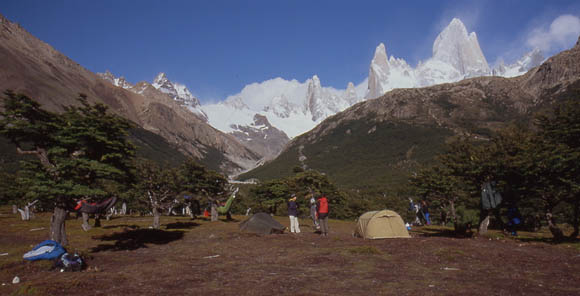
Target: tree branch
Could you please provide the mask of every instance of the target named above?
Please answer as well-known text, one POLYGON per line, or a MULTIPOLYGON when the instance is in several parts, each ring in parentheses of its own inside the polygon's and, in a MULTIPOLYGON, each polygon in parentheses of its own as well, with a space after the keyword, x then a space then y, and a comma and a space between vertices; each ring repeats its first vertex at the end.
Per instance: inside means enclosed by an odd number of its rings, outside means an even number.
POLYGON ((34 154, 38 155, 39 154, 38 151, 31 151, 33 150, 25 151, 23 150, 19 147, 17 147, 17 152, 22 155, 29 155, 34 154))
POLYGON ((51 173, 56 176, 56 166, 52 164, 48 158, 48 156, 46 150, 42 148, 37 147, 36 150, 26 150, 28 151, 22 150, 18 145, 17 147, 17 152, 22 155, 37 155, 38 158, 43 166, 51 172, 49 173, 51 173))

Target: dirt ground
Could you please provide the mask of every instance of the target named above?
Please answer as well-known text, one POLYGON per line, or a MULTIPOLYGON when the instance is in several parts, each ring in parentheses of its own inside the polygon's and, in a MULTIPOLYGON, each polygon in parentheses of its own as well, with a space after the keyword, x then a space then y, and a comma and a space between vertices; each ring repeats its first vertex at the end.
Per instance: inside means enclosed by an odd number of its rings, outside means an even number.
MULTIPOLYGON (((192 220, 185 217, 162 217, 162 230, 149 229, 152 217, 120 217, 104 222, 102 227, 83 232, 80 227, 81 220, 67 220, 67 231, 70 241, 67 250, 79 252, 86 260, 88 268, 80 272, 59 272, 51 269, 53 263, 46 261, 27 262, 21 259, 23 254, 48 236, 49 214, 39 215, 32 221, 22 222, 6 208, 0 210, 0 295, 202 295, 208 293, 218 295, 498 295, 580 295, 580 243, 551 244, 546 233, 537 234, 523 233, 520 239, 506 238, 497 231, 489 237, 467 238, 454 238, 444 227, 415 227, 409 239, 363 240, 351 237, 355 222, 330 220, 330 237, 322 237, 313 232, 310 221, 301 218, 302 234, 283 234, 264 236, 238 232, 238 224, 247 217, 234 216, 235 221, 210 222, 203 219, 192 220), (20 284, 11 284, 14 276, 20 277, 20 284)), ((287 217, 276 217, 286 227, 289 223, 287 217)))

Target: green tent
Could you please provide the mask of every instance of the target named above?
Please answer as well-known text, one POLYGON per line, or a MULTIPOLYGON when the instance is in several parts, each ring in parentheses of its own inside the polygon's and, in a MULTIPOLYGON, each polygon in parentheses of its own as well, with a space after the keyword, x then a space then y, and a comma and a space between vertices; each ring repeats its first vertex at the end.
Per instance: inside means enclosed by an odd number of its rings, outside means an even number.
POLYGON ((389 210, 382 210, 380 211, 370 211, 365 213, 358 218, 355 232, 355 236, 367 239, 400 238, 411 238, 400 215, 393 211, 389 210))

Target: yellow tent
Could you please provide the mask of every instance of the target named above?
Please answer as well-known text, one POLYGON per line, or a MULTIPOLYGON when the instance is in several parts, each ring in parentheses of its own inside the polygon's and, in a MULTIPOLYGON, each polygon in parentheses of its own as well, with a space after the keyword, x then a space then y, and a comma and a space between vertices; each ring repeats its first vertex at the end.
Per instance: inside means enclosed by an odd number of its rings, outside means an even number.
POLYGON ((365 213, 358 218, 355 231, 355 235, 366 239, 399 238, 409 238, 410 236, 400 215, 393 211, 389 210, 382 210, 380 211, 370 211, 365 213))

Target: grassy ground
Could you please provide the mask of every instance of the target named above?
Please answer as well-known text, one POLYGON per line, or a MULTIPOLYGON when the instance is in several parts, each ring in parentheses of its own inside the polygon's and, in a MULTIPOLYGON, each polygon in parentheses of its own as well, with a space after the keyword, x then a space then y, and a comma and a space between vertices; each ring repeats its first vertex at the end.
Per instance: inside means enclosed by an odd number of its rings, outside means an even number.
MULTIPOLYGON (((363 295, 374 294, 401 295, 569 295, 580 294, 580 243, 552 244, 547 233, 520 233, 521 239, 506 238, 502 233, 492 231, 489 236, 474 238, 454 238, 448 229, 434 226, 413 229, 411 239, 364 240, 351 237, 355 222, 330 220, 330 237, 324 238, 314 233, 309 220, 301 219, 302 234, 297 235, 287 234, 262 236, 238 232, 238 224, 246 217, 234 215, 235 221, 210 222, 204 219, 191 220, 185 217, 162 217, 162 230, 153 230, 148 228, 152 221, 152 217, 119 217, 102 223, 102 227, 85 232, 80 229, 81 220, 67 220, 67 231, 70 242, 66 249, 78 252, 86 258, 89 267, 81 272, 60 272, 51 270, 51 262, 25 262, 22 255, 48 236, 49 214, 39 214, 33 221, 22 222, 6 208, 0 208, 0 295, 64 295, 75 294, 98 295, 197 295, 214 291, 217 295, 363 295), (15 275, 21 279, 20 284, 11 284, 15 275)), ((275 217, 283 224, 288 226, 288 217, 275 217)))

